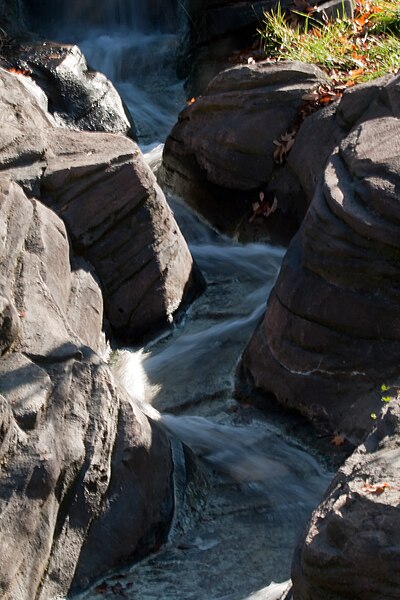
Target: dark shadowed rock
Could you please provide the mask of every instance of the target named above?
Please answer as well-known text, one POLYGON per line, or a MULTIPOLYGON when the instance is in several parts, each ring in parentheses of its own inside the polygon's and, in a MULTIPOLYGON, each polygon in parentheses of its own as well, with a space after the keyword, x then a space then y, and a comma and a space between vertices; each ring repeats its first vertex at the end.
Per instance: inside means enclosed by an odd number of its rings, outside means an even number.
POLYGON ((287 158, 287 162, 283 167, 283 173, 278 173, 279 182, 286 179, 291 171, 300 184, 300 188, 305 195, 307 207, 309 206, 328 159, 334 149, 346 135, 347 131, 338 125, 337 116, 338 103, 336 102, 312 114, 305 119, 296 135, 294 144, 287 158))
POLYGON ((29 195, 34 195, 53 208, 65 222, 75 250, 93 266, 99 278, 105 299, 106 315, 113 331, 126 339, 136 339, 151 329, 171 322, 175 313, 194 288, 193 261, 163 194, 136 144, 124 136, 101 133, 86 133, 56 128, 51 116, 43 110, 44 94, 28 78, 11 74, 1 70, 0 83, 3 91, 0 99, 2 126, 0 133, 2 150, 0 154, 1 167, 23 186, 29 195))
POLYGON ((20 0, 0 0, 0 21, 2 25, 2 37, 9 35, 10 36, 21 33, 25 29, 25 25, 22 4, 20 0))
POLYGON ((375 100, 360 117, 359 122, 330 157, 300 231, 292 241, 267 308, 265 319, 256 331, 243 356, 241 373, 247 373, 254 385, 269 396, 333 430, 340 430, 354 442, 361 441, 371 426, 370 411, 380 409, 379 385, 397 376, 400 356, 400 318, 398 285, 400 274, 398 263, 400 214, 398 203, 400 188, 400 122, 398 117, 399 77, 391 79, 382 89, 375 88, 375 100))
POLYGON ((52 211, 35 200, 28 200, 21 189, 3 175, 0 179, 0 224, 7 224, 1 235, 0 284, 9 303, 15 306, 13 317, 19 320, 19 331, 0 360, 0 459, 2 466, 0 477, 1 516, 0 543, 0 596, 6 600, 50 600, 68 594, 74 578, 74 589, 80 589, 106 570, 142 555, 164 539, 171 513, 171 462, 169 446, 165 434, 151 424, 122 389, 117 387, 107 366, 85 342, 92 341, 95 347, 102 351, 101 334, 102 315, 100 290, 83 263, 77 263, 72 274, 69 262, 70 249, 64 224, 52 211), (81 303, 86 307, 86 319, 82 318, 81 303))
POLYGON ((388 407, 382 419, 375 430, 344 464, 329 487, 324 500, 314 512, 296 551, 292 567, 293 597, 297 600, 362 600, 391 600, 400 597, 400 581, 398 565, 400 558, 400 524, 399 511, 400 495, 398 483, 398 475, 400 464, 400 413, 398 401, 394 400, 388 407))
POLYGON ((48 109, 58 125, 72 129, 118 133, 136 137, 134 124, 130 115, 113 85, 103 74, 88 68, 85 57, 77 46, 45 41, 25 43, 20 46, 5 46, 0 63, 3 67, 10 68, 29 73, 32 78, 45 93, 48 99, 48 109))
POLYGON ((19 319, 17 311, 15 307, 8 297, 2 294, 0 296, 0 354, 4 354, 12 345, 17 340, 19 333, 19 319))
MULTIPOLYGON (((262 25, 264 11, 275 7, 277 3, 273 0, 254 1, 244 0, 226 2, 222 0, 187 0, 186 9, 188 15, 187 26, 181 40, 181 50, 179 54, 178 68, 182 78, 187 78, 186 87, 189 96, 197 96, 204 93, 209 82, 216 74, 229 67, 232 54, 255 45, 257 41, 257 31, 262 25)), ((291 4, 286 0, 280 3, 282 8, 286 8, 291 4)))
MULTIPOLYGON (((252 203, 258 201, 261 189, 269 196, 268 186, 276 169, 274 158, 275 142, 295 125, 304 93, 324 79, 324 74, 316 67, 295 62, 268 63, 264 62, 228 69, 214 78, 205 95, 183 110, 165 145, 162 176, 165 183, 220 229, 240 236, 242 230, 250 237, 248 224, 252 214, 252 203)), ((253 237, 267 237, 273 231, 275 236, 291 234, 304 216, 305 208, 304 198, 293 197, 289 206, 281 202, 277 191, 278 210, 269 218, 254 223, 253 230, 259 226, 261 233, 253 231, 253 237)))

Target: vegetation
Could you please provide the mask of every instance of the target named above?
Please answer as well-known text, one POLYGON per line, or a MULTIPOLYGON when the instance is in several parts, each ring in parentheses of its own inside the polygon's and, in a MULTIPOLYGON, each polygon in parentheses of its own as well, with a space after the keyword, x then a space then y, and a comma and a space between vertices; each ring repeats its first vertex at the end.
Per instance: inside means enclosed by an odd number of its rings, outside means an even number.
POLYGON ((334 83, 340 83, 347 86, 379 77, 387 73, 398 73, 400 66, 400 8, 397 0, 356 0, 354 18, 347 17, 343 7, 335 19, 329 21, 324 14, 318 11, 305 0, 295 0, 295 9, 285 13, 278 7, 276 11, 265 14, 264 27, 259 30, 266 54, 269 58, 277 60, 297 60, 318 65, 328 73, 334 83))

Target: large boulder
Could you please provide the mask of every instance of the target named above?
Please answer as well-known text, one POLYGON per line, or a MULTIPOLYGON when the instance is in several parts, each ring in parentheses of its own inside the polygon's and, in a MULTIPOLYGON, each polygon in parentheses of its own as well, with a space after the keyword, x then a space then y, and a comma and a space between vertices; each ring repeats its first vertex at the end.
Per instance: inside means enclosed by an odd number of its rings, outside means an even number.
POLYGON ((75 251, 91 263, 99 277, 105 300, 106 315, 113 333, 127 340, 137 340, 151 329, 168 324, 193 290, 195 281, 192 258, 163 194, 136 144, 125 136, 113 134, 76 132, 57 128, 50 114, 44 110, 46 98, 39 88, 28 78, 0 70, 0 85, 2 92, 0 99, 1 131, 0 169, 5 170, 22 185, 25 191, 53 208, 65 222, 75 251))
MULTIPOLYGON (((400 76, 365 88, 369 102, 359 102, 360 114, 356 117, 356 108, 345 95, 338 109, 343 121, 356 123, 348 135, 331 155, 299 233, 293 239, 283 263, 277 282, 269 300, 265 317, 245 350, 241 364, 241 375, 266 396, 302 413, 332 431, 338 430, 357 444, 371 427, 370 413, 380 408, 379 388, 397 377, 400 357, 400 319, 398 281, 400 277, 398 258, 399 249, 400 131, 399 107, 400 76)), ((362 87, 355 95, 362 99, 362 87)))
POLYGON ((27 198, 20 187, 6 176, 0 176, 0 239, 1 247, 0 278, 0 341, 1 345, 0 374, 1 465, 0 482, 1 527, 0 536, 0 596, 6 600, 47 600, 66 595, 70 589, 81 589, 105 570, 133 559, 161 542, 168 528, 171 510, 171 461, 169 444, 164 433, 146 419, 123 390, 116 385, 107 366, 95 351, 103 351, 101 290, 80 258, 71 272, 69 239, 62 221, 49 209, 36 200, 27 198))
POLYGON ((274 155, 275 143, 284 134, 292 130, 299 117, 299 110, 304 103, 303 97, 310 89, 325 81, 325 76, 317 67, 296 62, 271 63, 265 62, 234 67, 216 76, 210 84, 206 94, 184 109, 166 142, 164 150, 162 177, 165 184, 181 196, 221 230, 240 237, 290 237, 299 225, 306 211, 307 204, 299 186, 299 194, 287 193, 281 194, 275 185, 274 192, 277 198, 277 210, 267 219, 253 220, 253 204, 259 200, 261 191, 268 197, 272 194, 268 187, 275 175, 277 167, 274 155))
POLYGON ((335 477, 328 489, 324 499, 314 512, 296 550, 292 566, 293 598, 297 600, 362 600, 392 600, 400 598, 400 575, 398 567, 400 556, 400 492, 398 476, 400 465, 400 411, 398 401, 393 399, 375 430, 344 464, 335 477))

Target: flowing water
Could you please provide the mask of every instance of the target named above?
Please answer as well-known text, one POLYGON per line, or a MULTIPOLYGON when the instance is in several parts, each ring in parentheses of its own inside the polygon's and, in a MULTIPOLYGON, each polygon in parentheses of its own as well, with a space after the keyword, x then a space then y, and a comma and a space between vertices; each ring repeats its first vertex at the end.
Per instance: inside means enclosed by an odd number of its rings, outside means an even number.
POLYGON ((278 600, 287 586, 292 553, 298 536, 308 516, 327 486, 329 475, 305 449, 286 437, 282 428, 252 407, 239 406, 232 397, 235 367, 245 344, 264 311, 266 298, 275 280, 284 250, 262 244, 238 245, 219 237, 192 215, 175 204, 175 212, 186 236, 196 240, 189 246, 207 280, 207 290, 192 306, 185 320, 173 330, 148 345, 143 355, 124 353, 116 373, 147 413, 191 448, 204 462, 204 479, 191 485, 184 498, 177 498, 178 512, 169 542, 158 552, 130 568, 103 579, 82 597, 86 600, 112 599, 118 593, 131 600, 278 600), (144 367, 148 380, 146 393, 138 391, 138 360, 144 367))
MULTIPOLYGON (((193 255, 207 281, 207 290, 192 306, 185 317, 169 332, 148 344, 143 355, 125 353, 119 368, 119 377, 144 410, 194 451, 204 467, 193 469, 193 480, 187 488, 177 486, 176 511, 169 541, 160 551, 128 569, 104 578, 82 597, 88 600, 120 597, 139 600, 274 600, 281 597, 290 575, 291 556, 299 533, 327 485, 329 477, 317 460, 298 444, 286 437, 284 429, 253 408, 238 405, 233 398, 234 371, 241 353, 265 309, 265 302, 277 275, 284 250, 263 244, 239 245, 218 235, 171 196, 170 202, 193 255), (138 391, 138 372, 143 366, 147 378, 145 398, 138 391)), ((175 55, 177 44, 177 29, 181 26, 183 2, 132 0, 101 0, 76 3, 36 0, 49 16, 48 22, 60 41, 79 43, 92 67, 106 73, 120 91, 136 122, 141 146, 149 163, 155 166, 160 159, 163 142, 184 103, 183 87, 175 76, 175 55), (60 40, 60 22, 64 34, 60 40)), ((180 444, 174 443, 178 479, 185 480, 192 475, 185 470, 180 444)))

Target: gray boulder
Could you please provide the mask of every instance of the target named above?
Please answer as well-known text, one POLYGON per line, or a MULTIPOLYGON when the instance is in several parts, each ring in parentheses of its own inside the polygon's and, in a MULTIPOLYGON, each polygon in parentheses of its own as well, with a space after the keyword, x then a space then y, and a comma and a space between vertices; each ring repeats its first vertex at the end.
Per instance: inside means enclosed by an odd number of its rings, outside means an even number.
POLYGON ((37 88, 34 96, 30 79, 0 70, 0 85, 2 92, 0 99, 1 131, 0 168, 21 184, 27 193, 53 208, 65 221, 75 252, 91 263, 98 275, 105 300, 106 315, 113 332, 127 340, 136 340, 153 328, 170 323, 179 309, 196 287, 199 280, 194 274, 192 258, 162 192, 136 144, 123 135, 79 132, 57 128, 52 117, 44 109, 45 95, 37 88))
MULTIPOLYGON (((269 302, 263 323, 258 327, 242 358, 241 375, 270 398, 300 412, 331 431, 339 430, 355 444, 363 439, 371 426, 370 413, 379 411, 381 405, 379 390, 381 385, 397 377, 400 352, 398 280, 400 276, 398 264, 399 234, 400 147, 399 143, 400 123, 398 115, 400 77, 395 77, 380 88, 382 81, 374 87, 375 101, 368 105, 356 125, 331 156, 300 230, 291 243, 269 302)), ((354 110, 344 96, 341 116, 346 119, 347 109, 354 110)), ((366 93, 371 95, 371 87, 367 86, 366 93)))
POLYGON ((250 228, 252 204, 259 200, 260 190, 270 196, 269 184, 276 172, 274 140, 279 140, 282 135, 292 130, 299 116, 298 111, 304 102, 302 97, 312 87, 325 80, 324 74, 316 67, 296 62, 284 62, 278 63, 262 62, 255 64, 233 67, 216 76, 210 84, 206 94, 184 109, 166 142, 164 150, 162 180, 221 230, 243 238, 292 235, 304 216, 306 208, 303 195, 292 196, 289 205, 276 190, 278 209, 269 219, 256 220, 250 228))
POLYGON ((398 482, 398 475, 400 464, 400 411, 398 401, 393 399, 374 431, 346 462, 336 475, 328 489, 324 499, 314 512, 304 534, 299 542, 292 565, 293 596, 296 600, 373 600, 392 600, 400 598, 400 581, 398 565, 400 558, 400 523, 399 510, 400 494, 398 482))
POLYGON ((107 366, 93 350, 102 350, 101 326, 102 317, 100 289, 81 262, 72 274, 69 261, 70 249, 64 224, 54 213, 34 199, 29 200, 18 185, 2 175, 0 182, 1 263, 0 268, 1 303, 0 335, 2 355, 0 359, 0 396, 1 448, 0 499, 2 526, 0 532, 0 596, 6 600, 49 600, 82 588, 106 570, 134 559, 164 540, 172 509, 170 448, 165 435, 142 414, 123 390, 116 385, 107 366))

